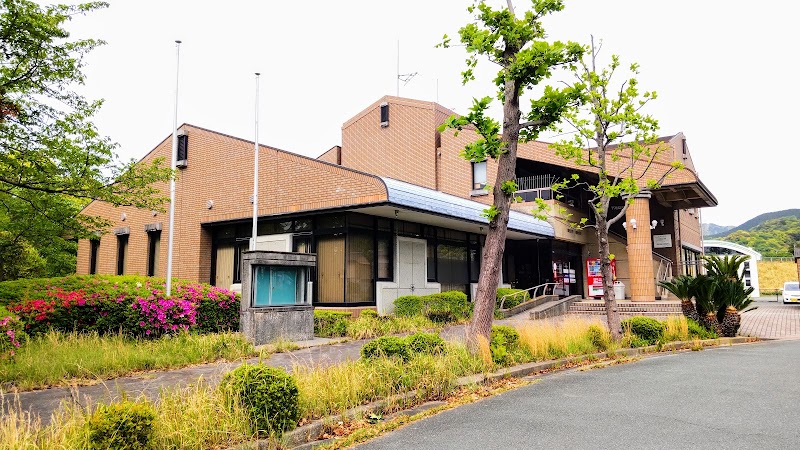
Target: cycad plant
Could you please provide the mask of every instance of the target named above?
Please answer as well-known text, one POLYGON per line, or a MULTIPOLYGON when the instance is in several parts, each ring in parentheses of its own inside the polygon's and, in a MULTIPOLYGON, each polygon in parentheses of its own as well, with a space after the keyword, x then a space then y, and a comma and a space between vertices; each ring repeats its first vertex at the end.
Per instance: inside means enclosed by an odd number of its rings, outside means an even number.
POLYGON ((658 284, 667 290, 680 300, 683 314, 688 318, 699 322, 700 317, 694 304, 691 300, 693 295, 692 288, 695 278, 686 275, 682 275, 670 281, 663 281, 658 284))
POLYGON ((718 310, 717 317, 721 322, 722 335, 728 337, 734 337, 739 330, 741 319, 739 311, 743 310, 753 302, 750 296, 755 289, 751 287, 745 288, 742 282, 736 280, 718 279, 715 296, 718 304, 718 310))
POLYGON ((750 296, 754 290, 752 287, 745 287, 743 277, 740 271, 742 264, 749 259, 749 256, 741 255, 705 255, 707 275, 701 280, 699 276, 695 283, 714 285, 707 288, 703 295, 707 294, 708 289, 711 289, 710 303, 704 305, 705 311, 704 323, 710 327, 716 325, 716 330, 724 336, 731 337, 735 336, 739 328, 741 320, 739 312, 752 303, 750 296), (713 311, 716 316, 712 319, 709 315, 713 311))
POLYGON ((740 275, 740 269, 743 263, 750 258, 746 255, 705 255, 701 257, 707 262, 704 265, 709 275, 733 281, 734 280, 742 281, 742 275, 740 275))
POLYGON ((717 286, 715 277, 704 275, 700 275, 696 277, 691 285, 691 291, 695 299, 697 312, 701 320, 701 323, 711 330, 720 333, 720 325, 717 316, 717 308, 715 294, 717 286))

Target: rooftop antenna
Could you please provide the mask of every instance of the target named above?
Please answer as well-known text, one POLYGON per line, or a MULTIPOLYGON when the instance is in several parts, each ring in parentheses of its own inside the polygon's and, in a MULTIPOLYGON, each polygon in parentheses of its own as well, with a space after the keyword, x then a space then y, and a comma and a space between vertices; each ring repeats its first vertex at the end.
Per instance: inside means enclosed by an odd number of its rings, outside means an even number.
POLYGON ((400 83, 402 80, 404 86, 408 84, 414 77, 418 75, 418 72, 402 74, 400 72, 400 42, 398 39, 397 44, 397 69, 396 90, 396 94, 399 98, 400 94, 400 83))

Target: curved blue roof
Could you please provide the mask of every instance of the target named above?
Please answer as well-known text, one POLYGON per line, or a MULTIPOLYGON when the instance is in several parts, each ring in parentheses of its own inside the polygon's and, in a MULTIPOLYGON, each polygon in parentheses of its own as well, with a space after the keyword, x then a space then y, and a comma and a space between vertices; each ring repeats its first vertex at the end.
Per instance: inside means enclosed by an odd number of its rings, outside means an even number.
MULTIPOLYGON (((384 177, 379 177, 387 187, 387 194, 389 203, 422 211, 478 223, 488 224, 488 220, 480 214, 487 208, 486 204, 466 199, 390 178, 384 177)), ((554 237, 554 229, 549 223, 534 216, 511 210, 509 219, 508 230, 538 235, 544 237, 554 237)))

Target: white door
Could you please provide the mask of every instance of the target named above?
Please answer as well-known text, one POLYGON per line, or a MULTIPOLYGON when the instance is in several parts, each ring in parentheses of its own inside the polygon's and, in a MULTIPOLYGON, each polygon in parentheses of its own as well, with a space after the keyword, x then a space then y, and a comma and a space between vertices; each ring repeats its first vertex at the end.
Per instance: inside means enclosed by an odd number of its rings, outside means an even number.
POLYGON ((398 282, 398 296, 411 295, 420 295, 415 292, 424 288, 427 280, 426 266, 426 241, 416 239, 398 238, 398 265, 399 269, 398 282))

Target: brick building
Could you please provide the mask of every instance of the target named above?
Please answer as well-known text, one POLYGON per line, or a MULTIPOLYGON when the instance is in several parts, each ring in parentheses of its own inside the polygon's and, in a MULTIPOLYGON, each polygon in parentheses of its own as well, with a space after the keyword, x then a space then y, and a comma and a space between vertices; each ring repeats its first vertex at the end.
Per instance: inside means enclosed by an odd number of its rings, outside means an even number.
MULTIPOLYGON (((465 144, 477 136, 467 128, 456 137, 451 131, 437 132, 437 127, 453 112, 435 103, 385 96, 346 122, 342 128, 342 142, 314 160, 264 145, 260 146, 258 248, 282 251, 311 252, 318 254, 317 268, 312 272, 312 299, 319 306, 376 306, 382 312, 389 312, 394 297, 456 289, 472 294, 476 286, 486 228, 481 212, 491 200, 484 187, 496 178, 497 162, 471 163, 458 156, 465 144)), ((241 255, 248 247, 251 236, 252 142, 186 124, 180 128, 180 173, 177 179, 173 276, 236 288, 241 279, 241 255)), ((626 214, 626 221, 612 226, 612 251, 616 256, 617 278, 626 284, 626 297, 649 302, 658 296, 656 280, 697 270, 702 249, 699 208, 715 206, 717 201, 698 178, 683 133, 659 139, 666 152, 649 168, 657 179, 676 158, 687 166, 666 179, 661 188, 638 195, 626 214)), ((555 280, 561 283, 561 293, 587 295, 587 259, 598 256, 596 238, 592 229, 576 230, 557 220, 542 221, 530 214, 536 198, 568 208, 574 220, 590 216, 586 198, 579 190, 567 191, 560 201, 553 198, 551 186, 555 180, 575 174, 590 182, 596 175, 561 159, 542 141, 519 145, 517 180, 523 202, 513 205, 501 282, 524 289, 555 280)), ((168 215, 92 202, 84 213, 108 218, 115 224, 97 240, 79 242, 77 273, 165 275, 168 215)), ((142 159, 149 162, 158 157, 170 158, 172 140, 168 137, 142 159)), ((612 205, 612 214, 624 205, 621 201, 612 205)))

